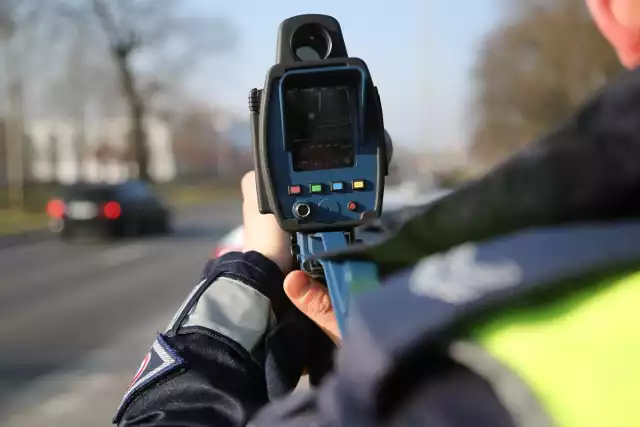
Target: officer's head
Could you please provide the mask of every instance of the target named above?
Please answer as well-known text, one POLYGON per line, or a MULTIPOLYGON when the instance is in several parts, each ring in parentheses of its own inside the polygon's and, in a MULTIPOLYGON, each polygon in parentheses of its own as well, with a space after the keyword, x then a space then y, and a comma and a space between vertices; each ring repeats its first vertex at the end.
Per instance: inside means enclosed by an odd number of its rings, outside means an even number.
POLYGON ((640 0, 587 0, 587 4, 598 27, 604 36, 614 47, 622 63, 628 68, 633 68, 640 67, 640 0))

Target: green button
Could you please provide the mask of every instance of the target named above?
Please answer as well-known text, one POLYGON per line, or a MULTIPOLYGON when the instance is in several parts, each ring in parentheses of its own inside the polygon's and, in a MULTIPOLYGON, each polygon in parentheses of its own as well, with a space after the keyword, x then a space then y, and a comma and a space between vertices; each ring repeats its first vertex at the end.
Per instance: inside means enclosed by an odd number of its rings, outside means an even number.
POLYGON ((320 193, 323 191, 322 186, 322 184, 311 184, 310 187, 310 192, 313 193, 320 193))

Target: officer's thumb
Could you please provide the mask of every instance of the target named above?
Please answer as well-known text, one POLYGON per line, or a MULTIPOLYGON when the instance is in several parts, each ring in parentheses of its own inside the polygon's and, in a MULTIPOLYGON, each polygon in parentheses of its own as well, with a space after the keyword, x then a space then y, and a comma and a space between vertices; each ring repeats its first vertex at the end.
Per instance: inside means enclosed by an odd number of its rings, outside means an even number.
POLYGON ((340 344, 341 338, 340 333, 327 288, 313 279, 303 271, 293 271, 285 278, 284 285, 285 293, 296 307, 318 325, 331 339, 336 345, 340 344))

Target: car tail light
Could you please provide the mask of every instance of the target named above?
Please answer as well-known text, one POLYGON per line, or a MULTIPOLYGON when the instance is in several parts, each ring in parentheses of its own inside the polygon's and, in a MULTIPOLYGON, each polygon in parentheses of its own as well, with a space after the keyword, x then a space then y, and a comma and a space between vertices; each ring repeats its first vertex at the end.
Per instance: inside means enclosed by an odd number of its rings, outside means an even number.
POLYGON ((54 219, 60 219, 64 216, 65 210, 65 203, 61 200, 54 199, 54 200, 49 201, 46 207, 46 211, 49 216, 54 219))
POLYGON ((103 215, 108 219, 114 220, 119 218, 122 212, 121 207, 119 203, 114 201, 110 201, 106 203, 105 203, 103 207, 103 215))

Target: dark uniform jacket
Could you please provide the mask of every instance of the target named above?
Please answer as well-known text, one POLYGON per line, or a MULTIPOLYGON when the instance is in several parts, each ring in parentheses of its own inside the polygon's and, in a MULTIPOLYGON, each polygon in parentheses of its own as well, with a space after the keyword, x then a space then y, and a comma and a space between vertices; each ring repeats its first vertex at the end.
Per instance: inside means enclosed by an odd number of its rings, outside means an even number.
POLYGON ((637 267, 640 253, 640 72, 630 72, 603 89, 558 128, 478 180, 417 211, 406 221, 392 223, 393 236, 375 246, 350 249, 333 257, 371 260, 379 265, 384 287, 356 299, 343 346, 333 357, 331 343, 291 305, 282 291, 283 275, 274 264, 257 253, 230 253, 208 263, 200 281, 167 327, 157 336, 113 420, 121 426, 366 426, 506 426, 551 424, 543 409, 520 386, 519 379, 502 369, 487 370, 480 349, 465 338, 465 331, 497 311, 540 297, 555 298, 587 285, 583 278, 637 267), (291 394, 307 365, 319 387, 291 394), (502 372, 500 382, 487 372, 502 372))

